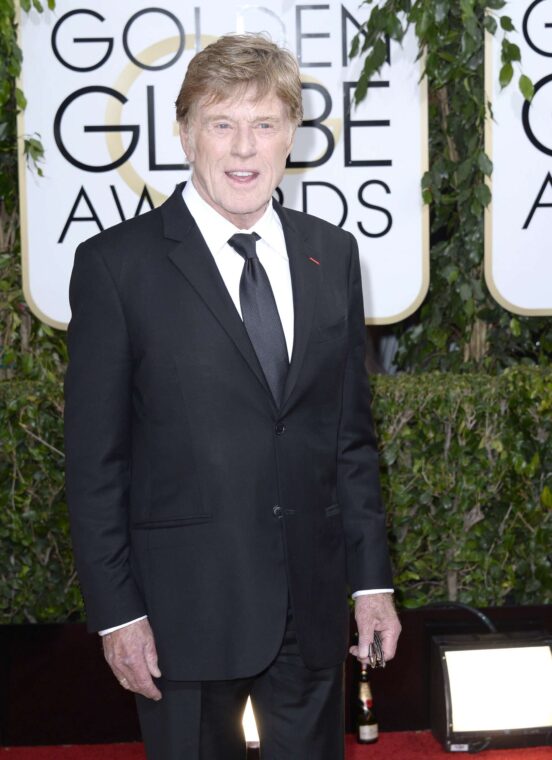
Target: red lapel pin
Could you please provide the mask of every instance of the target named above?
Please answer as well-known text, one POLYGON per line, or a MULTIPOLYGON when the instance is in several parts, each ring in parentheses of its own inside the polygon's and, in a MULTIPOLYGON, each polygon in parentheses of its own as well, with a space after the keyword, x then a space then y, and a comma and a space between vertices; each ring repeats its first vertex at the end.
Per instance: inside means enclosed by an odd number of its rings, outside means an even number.
POLYGON ((308 257, 308 259, 317 265, 320 266, 320 262, 314 258, 312 257, 308 257))

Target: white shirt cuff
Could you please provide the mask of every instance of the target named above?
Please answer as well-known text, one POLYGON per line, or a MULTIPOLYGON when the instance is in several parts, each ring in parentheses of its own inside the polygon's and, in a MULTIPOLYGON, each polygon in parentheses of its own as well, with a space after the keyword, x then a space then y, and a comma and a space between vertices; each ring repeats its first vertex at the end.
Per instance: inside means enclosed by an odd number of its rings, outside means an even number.
POLYGON ((360 596, 367 595, 377 594, 382 593, 394 593, 394 589, 370 589, 368 590, 359 590, 352 593, 352 598, 355 599, 360 596))
POLYGON ((123 628, 134 623, 147 618, 147 616, 145 615, 140 617, 122 624, 106 629, 98 631, 100 636, 104 636, 115 631, 123 628))

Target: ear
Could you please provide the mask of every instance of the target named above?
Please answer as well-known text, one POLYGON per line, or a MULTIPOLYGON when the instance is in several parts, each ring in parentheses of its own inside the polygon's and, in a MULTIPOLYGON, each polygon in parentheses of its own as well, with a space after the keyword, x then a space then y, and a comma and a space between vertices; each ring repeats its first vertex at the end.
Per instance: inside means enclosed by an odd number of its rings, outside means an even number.
POLYGON ((195 158, 194 142, 191 128, 189 123, 186 124, 182 123, 179 126, 179 134, 182 147, 189 163, 193 163, 195 158))

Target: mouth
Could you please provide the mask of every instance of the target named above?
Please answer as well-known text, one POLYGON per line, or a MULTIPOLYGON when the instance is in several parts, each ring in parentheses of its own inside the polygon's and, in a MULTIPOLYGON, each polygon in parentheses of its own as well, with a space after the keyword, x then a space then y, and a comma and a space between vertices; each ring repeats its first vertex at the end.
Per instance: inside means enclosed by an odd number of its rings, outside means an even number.
POLYGON ((253 183, 259 175, 259 172, 254 171, 242 170, 233 170, 225 172, 226 176, 233 182, 241 185, 253 183))

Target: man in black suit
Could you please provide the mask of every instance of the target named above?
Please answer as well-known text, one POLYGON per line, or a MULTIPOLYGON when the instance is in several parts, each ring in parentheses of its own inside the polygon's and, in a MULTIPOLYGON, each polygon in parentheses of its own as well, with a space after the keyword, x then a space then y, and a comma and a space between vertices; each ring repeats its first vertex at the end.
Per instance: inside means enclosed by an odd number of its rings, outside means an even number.
POLYGON ((182 143, 194 175, 156 210, 105 231, 78 247, 71 284, 70 361, 66 381, 67 488, 76 560, 90 629, 102 633, 106 658, 122 686, 135 692, 149 760, 232 760, 245 756, 239 718, 250 694, 260 731, 263 760, 338 760, 343 756, 342 665, 348 647, 348 591, 353 593, 360 643, 350 651, 365 663, 374 630, 380 630, 386 659, 393 657, 400 627, 392 604, 391 577, 364 358, 365 335, 358 252, 353 236, 319 219, 282 208, 272 200, 302 115, 300 78, 295 58, 260 35, 221 37, 192 60, 176 103, 182 143))

